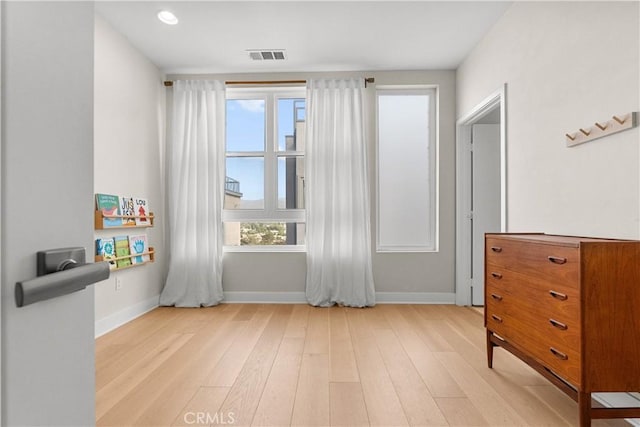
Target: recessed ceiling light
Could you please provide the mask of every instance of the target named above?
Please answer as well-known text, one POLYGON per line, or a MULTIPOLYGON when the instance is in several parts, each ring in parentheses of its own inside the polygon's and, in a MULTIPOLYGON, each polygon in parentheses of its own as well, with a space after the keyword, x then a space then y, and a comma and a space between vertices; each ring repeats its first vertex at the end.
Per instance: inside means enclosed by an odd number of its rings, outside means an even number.
POLYGON ((166 24, 171 25, 175 25, 178 23, 178 19, 172 12, 165 10, 161 10, 163 11, 158 12, 157 16, 159 20, 166 24))

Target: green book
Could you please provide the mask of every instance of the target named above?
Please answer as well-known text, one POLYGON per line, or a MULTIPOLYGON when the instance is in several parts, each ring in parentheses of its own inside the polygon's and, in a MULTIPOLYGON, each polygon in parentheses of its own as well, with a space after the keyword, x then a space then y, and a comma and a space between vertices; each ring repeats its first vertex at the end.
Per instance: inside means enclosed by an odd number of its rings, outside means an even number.
MULTIPOLYGON (((120 215, 120 211, 119 206, 120 201, 119 197, 115 195, 103 194, 96 194, 96 208, 104 214, 102 215, 120 215)), ((113 218, 103 217, 103 227, 108 228, 106 227, 123 226, 122 218, 113 218)))
MULTIPOLYGON (((127 236, 117 236, 114 238, 115 242, 115 247, 116 257, 121 257, 130 255, 129 241, 127 236)), ((117 268, 121 268, 129 266, 132 264, 131 258, 126 258, 117 260, 117 268)))

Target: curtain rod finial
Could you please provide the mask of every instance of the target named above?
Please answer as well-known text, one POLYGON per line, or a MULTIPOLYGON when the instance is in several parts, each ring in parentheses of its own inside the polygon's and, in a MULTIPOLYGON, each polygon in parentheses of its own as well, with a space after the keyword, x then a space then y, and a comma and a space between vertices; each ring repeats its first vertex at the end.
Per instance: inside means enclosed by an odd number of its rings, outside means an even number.
POLYGON ((164 81, 164 85, 165 87, 169 87, 173 86, 173 81, 164 81))

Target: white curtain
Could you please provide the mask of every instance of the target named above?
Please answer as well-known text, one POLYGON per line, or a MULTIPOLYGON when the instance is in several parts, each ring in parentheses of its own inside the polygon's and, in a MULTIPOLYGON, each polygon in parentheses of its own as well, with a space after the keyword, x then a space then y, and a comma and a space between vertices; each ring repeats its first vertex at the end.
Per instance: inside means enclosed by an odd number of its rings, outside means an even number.
POLYGON ((225 99, 224 83, 219 81, 175 81, 173 87, 173 105, 171 121, 171 136, 167 144, 168 202, 168 215, 170 244, 168 277, 160 298, 160 305, 194 307, 216 305, 223 299, 222 284, 222 208, 224 195, 225 99))
POLYGON ((333 80, 315 79, 307 83, 307 130, 306 163, 307 261, 306 294, 309 303, 316 306, 329 306, 336 304, 358 307, 375 305, 375 295, 371 259, 370 212, 366 146, 364 134, 364 79, 333 80))

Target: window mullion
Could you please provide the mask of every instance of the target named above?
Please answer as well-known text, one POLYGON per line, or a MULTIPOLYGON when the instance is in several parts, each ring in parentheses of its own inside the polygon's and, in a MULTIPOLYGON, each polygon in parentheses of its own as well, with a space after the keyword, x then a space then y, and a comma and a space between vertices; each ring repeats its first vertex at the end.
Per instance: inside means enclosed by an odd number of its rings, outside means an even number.
POLYGON ((267 217, 273 217, 277 206, 277 159, 275 153, 275 139, 274 135, 276 131, 276 118, 274 94, 268 93, 266 103, 266 117, 265 136, 266 140, 265 155, 265 213, 267 217))

